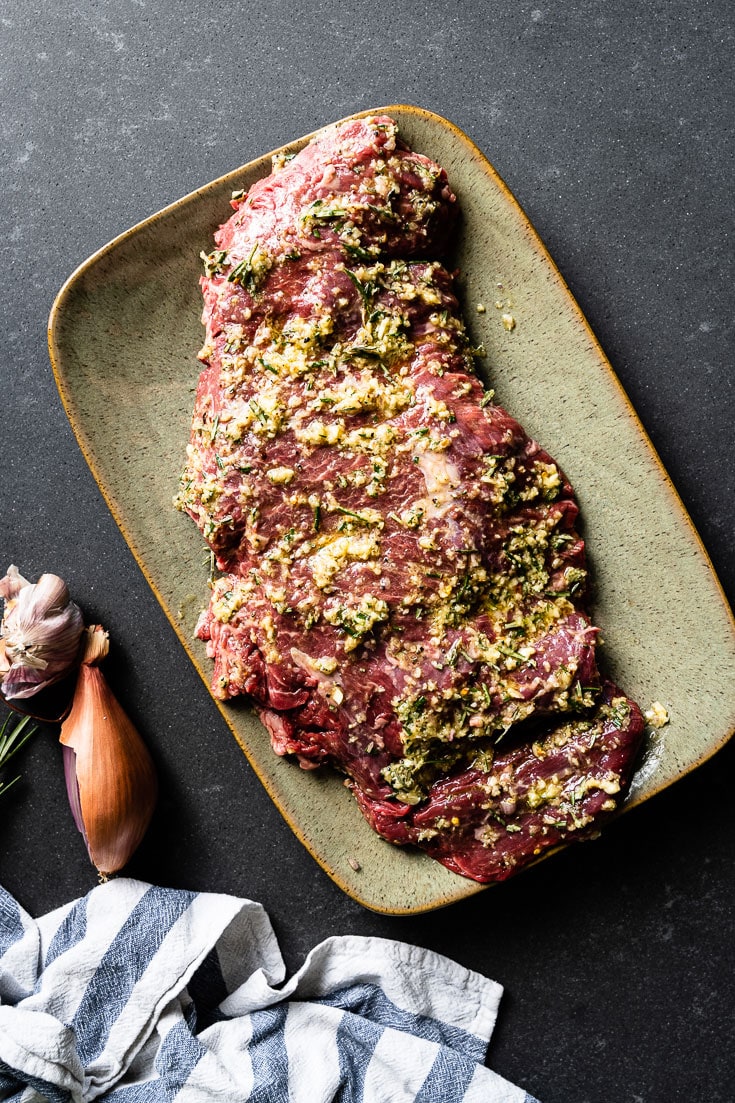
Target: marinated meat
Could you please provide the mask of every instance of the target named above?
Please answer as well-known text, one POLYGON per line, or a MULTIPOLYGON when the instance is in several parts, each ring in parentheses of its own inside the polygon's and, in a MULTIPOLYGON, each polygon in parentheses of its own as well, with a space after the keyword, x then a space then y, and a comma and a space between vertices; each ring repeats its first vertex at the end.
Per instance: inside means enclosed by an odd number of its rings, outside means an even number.
POLYGON ((592 715, 538 731, 537 737, 495 754, 488 769, 471 768, 435 782, 426 801, 407 813, 398 814, 395 802, 378 802, 356 789, 357 800, 366 818, 378 833, 395 844, 415 843, 454 871, 481 882, 502 881, 543 852, 571 838, 584 838, 597 828, 599 819, 614 810, 630 779, 630 772, 643 728, 643 720, 636 707, 611 684, 606 684, 598 707, 592 715))
POLYGON ((623 789, 644 726, 637 706, 599 678, 595 655, 597 630, 586 609, 585 548, 576 526, 579 506, 559 466, 483 388, 446 263, 457 207, 443 169, 401 143, 393 120, 374 116, 329 128, 232 204, 236 211, 217 233, 202 279, 206 341, 179 504, 193 517, 214 552, 219 573, 197 630, 214 662, 213 691, 220 699, 248 695, 269 731, 276 754, 295 755, 306 769, 330 762, 346 773, 367 820, 390 841, 417 844, 453 870, 479 880, 498 880, 551 844, 589 832, 623 789))

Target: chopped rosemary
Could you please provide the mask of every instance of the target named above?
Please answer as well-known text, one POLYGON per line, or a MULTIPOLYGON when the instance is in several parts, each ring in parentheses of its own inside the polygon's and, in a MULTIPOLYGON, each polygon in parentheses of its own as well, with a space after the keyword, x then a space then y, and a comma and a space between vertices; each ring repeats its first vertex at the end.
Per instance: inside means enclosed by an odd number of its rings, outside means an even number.
POLYGON ((354 259, 364 261, 369 261, 373 259, 371 253, 359 246, 343 242, 342 245, 343 249, 354 259))
POLYGON ((220 275, 227 260, 227 250, 217 250, 207 255, 202 251, 200 256, 204 263, 206 276, 220 275))
POLYGON ((355 286, 359 294, 362 304, 364 310, 368 308, 377 290, 375 283, 369 280, 364 282, 353 272, 349 269, 345 269, 345 273, 351 280, 355 286))
POLYGON ((228 282, 233 282, 238 283, 247 289, 252 280, 253 276, 252 263, 258 247, 257 242, 254 245, 248 258, 240 261, 230 272, 227 277, 228 282))
POLYGON ((344 220, 346 216, 346 210, 336 207, 322 207, 323 200, 315 200, 311 208, 308 213, 310 218, 326 221, 335 220, 344 220))
POLYGON ((344 610, 340 609, 339 612, 338 626, 349 636, 354 639, 360 639, 362 634, 362 633, 351 626, 345 621, 344 617, 345 615, 344 610))
POLYGON ((335 505, 335 510, 340 513, 350 517, 366 525, 374 525, 375 521, 361 514, 339 505, 335 505))
POLYGON ((516 650, 500 642, 499 641, 496 645, 497 650, 502 654, 521 663, 525 663, 530 660, 528 658, 516 650))

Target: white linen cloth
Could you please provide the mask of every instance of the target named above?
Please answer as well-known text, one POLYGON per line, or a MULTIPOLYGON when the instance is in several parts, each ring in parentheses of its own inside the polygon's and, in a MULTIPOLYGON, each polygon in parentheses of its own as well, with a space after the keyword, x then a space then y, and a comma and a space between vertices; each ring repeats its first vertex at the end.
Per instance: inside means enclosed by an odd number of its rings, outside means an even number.
POLYGON ((482 1065, 502 992, 500 985, 425 949, 379 938, 348 936, 331 938, 317 946, 289 980, 269 919, 260 904, 230 896, 165 889, 122 877, 94 888, 88 895, 35 921, 0 887, 0 1100, 64 1103, 102 1099, 118 1103, 203 1103, 214 1099, 234 1103, 359 1103, 534 1103, 531 1096, 482 1065))

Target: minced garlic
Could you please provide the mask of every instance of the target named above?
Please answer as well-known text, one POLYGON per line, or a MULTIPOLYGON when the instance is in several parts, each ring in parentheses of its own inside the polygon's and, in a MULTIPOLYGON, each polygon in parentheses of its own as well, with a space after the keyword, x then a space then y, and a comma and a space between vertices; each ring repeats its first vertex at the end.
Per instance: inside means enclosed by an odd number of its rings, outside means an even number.
POLYGON ((655 729, 660 729, 669 723, 670 718, 667 709, 658 701, 654 701, 649 708, 644 713, 645 720, 649 726, 655 729))

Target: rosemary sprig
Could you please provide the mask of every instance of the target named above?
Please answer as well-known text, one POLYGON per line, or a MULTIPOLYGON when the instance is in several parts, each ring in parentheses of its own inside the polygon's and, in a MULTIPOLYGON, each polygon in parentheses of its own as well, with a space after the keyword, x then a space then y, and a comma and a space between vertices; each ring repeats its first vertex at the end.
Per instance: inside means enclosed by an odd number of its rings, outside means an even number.
MULTIPOLYGON (((11 727, 12 714, 8 714, 0 730, 0 771, 5 767, 14 754, 18 752, 37 729, 37 725, 30 722, 31 718, 27 716, 11 727)), ((19 774, 9 782, 0 781, 0 795, 6 793, 19 779, 19 774)))

